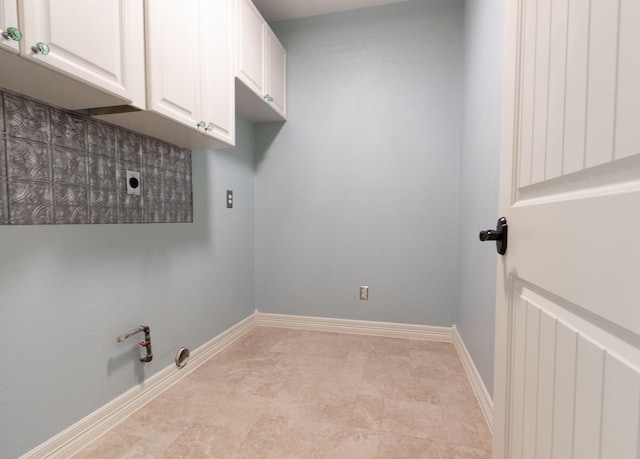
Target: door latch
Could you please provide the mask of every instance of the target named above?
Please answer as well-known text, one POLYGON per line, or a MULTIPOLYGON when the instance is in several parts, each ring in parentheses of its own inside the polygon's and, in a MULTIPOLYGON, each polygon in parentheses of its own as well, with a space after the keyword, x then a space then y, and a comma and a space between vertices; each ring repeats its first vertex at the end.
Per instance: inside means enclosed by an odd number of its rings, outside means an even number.
POLYGON ((497 223, 496 230, 486 230, 480 231, 479 236, 480 241, 496 241, 497 252, 501 255, 505 255, 507 249, 508 227, 506 218, 503 217, 499 218, 497 223))

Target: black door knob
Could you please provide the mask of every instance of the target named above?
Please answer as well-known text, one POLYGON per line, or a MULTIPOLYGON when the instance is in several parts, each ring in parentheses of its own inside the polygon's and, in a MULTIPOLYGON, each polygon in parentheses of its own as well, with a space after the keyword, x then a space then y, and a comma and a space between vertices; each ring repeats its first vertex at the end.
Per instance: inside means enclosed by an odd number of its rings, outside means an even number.
POLYGON ((492 229, 480 231, 479 236, 480 241, 496 241, 496 245, 497 251, 500 255, 504 255, 506 253, 507 245, 508 227, 507 223, 506 218, 502 217, 498 220, 497 225, 495 230, 492 229))
POLYGON ((479 237, 481 241, 494 240, 500 240, 502 237, 502 231, 492 230, 483 230, 481 231, 480 232, 479 237))

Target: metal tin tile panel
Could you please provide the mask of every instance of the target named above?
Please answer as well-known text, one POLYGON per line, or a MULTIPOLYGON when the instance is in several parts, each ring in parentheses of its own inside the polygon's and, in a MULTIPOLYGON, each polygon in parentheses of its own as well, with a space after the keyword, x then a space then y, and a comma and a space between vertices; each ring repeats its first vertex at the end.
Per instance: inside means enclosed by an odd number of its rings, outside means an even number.
POLYGON ((0 224, 7 225, 118 223, 164 223, 193 221, 191 163, 190 151, 73 112, 50 106, 9 91, 0 91, 0 224), (141 173, 140 195, 127 195, 126 190, 126 174, 127 170, 141 173))

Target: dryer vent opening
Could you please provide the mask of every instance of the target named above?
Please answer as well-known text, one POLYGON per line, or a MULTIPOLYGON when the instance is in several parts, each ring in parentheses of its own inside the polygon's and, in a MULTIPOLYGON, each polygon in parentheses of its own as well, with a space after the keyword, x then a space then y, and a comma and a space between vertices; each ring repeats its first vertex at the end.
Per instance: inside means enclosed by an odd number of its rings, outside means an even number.
POLYGON ((189 355, 190 353, 188 349, 183 347, 179 349, 176 355, 175 362, 177 367, 180 368, 184 367, 187 363, 189 359, 189 355))

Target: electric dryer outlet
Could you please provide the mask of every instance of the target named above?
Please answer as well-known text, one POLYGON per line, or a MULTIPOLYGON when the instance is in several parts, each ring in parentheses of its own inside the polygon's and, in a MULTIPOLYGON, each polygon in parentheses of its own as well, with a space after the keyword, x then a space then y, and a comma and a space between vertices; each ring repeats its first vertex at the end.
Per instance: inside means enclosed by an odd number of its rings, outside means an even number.
POLYGON ((139 171, 134 171, 126 170, 126 178, 127 194, 134 195, 140 195, 141 185, 141 175, 139 171))

